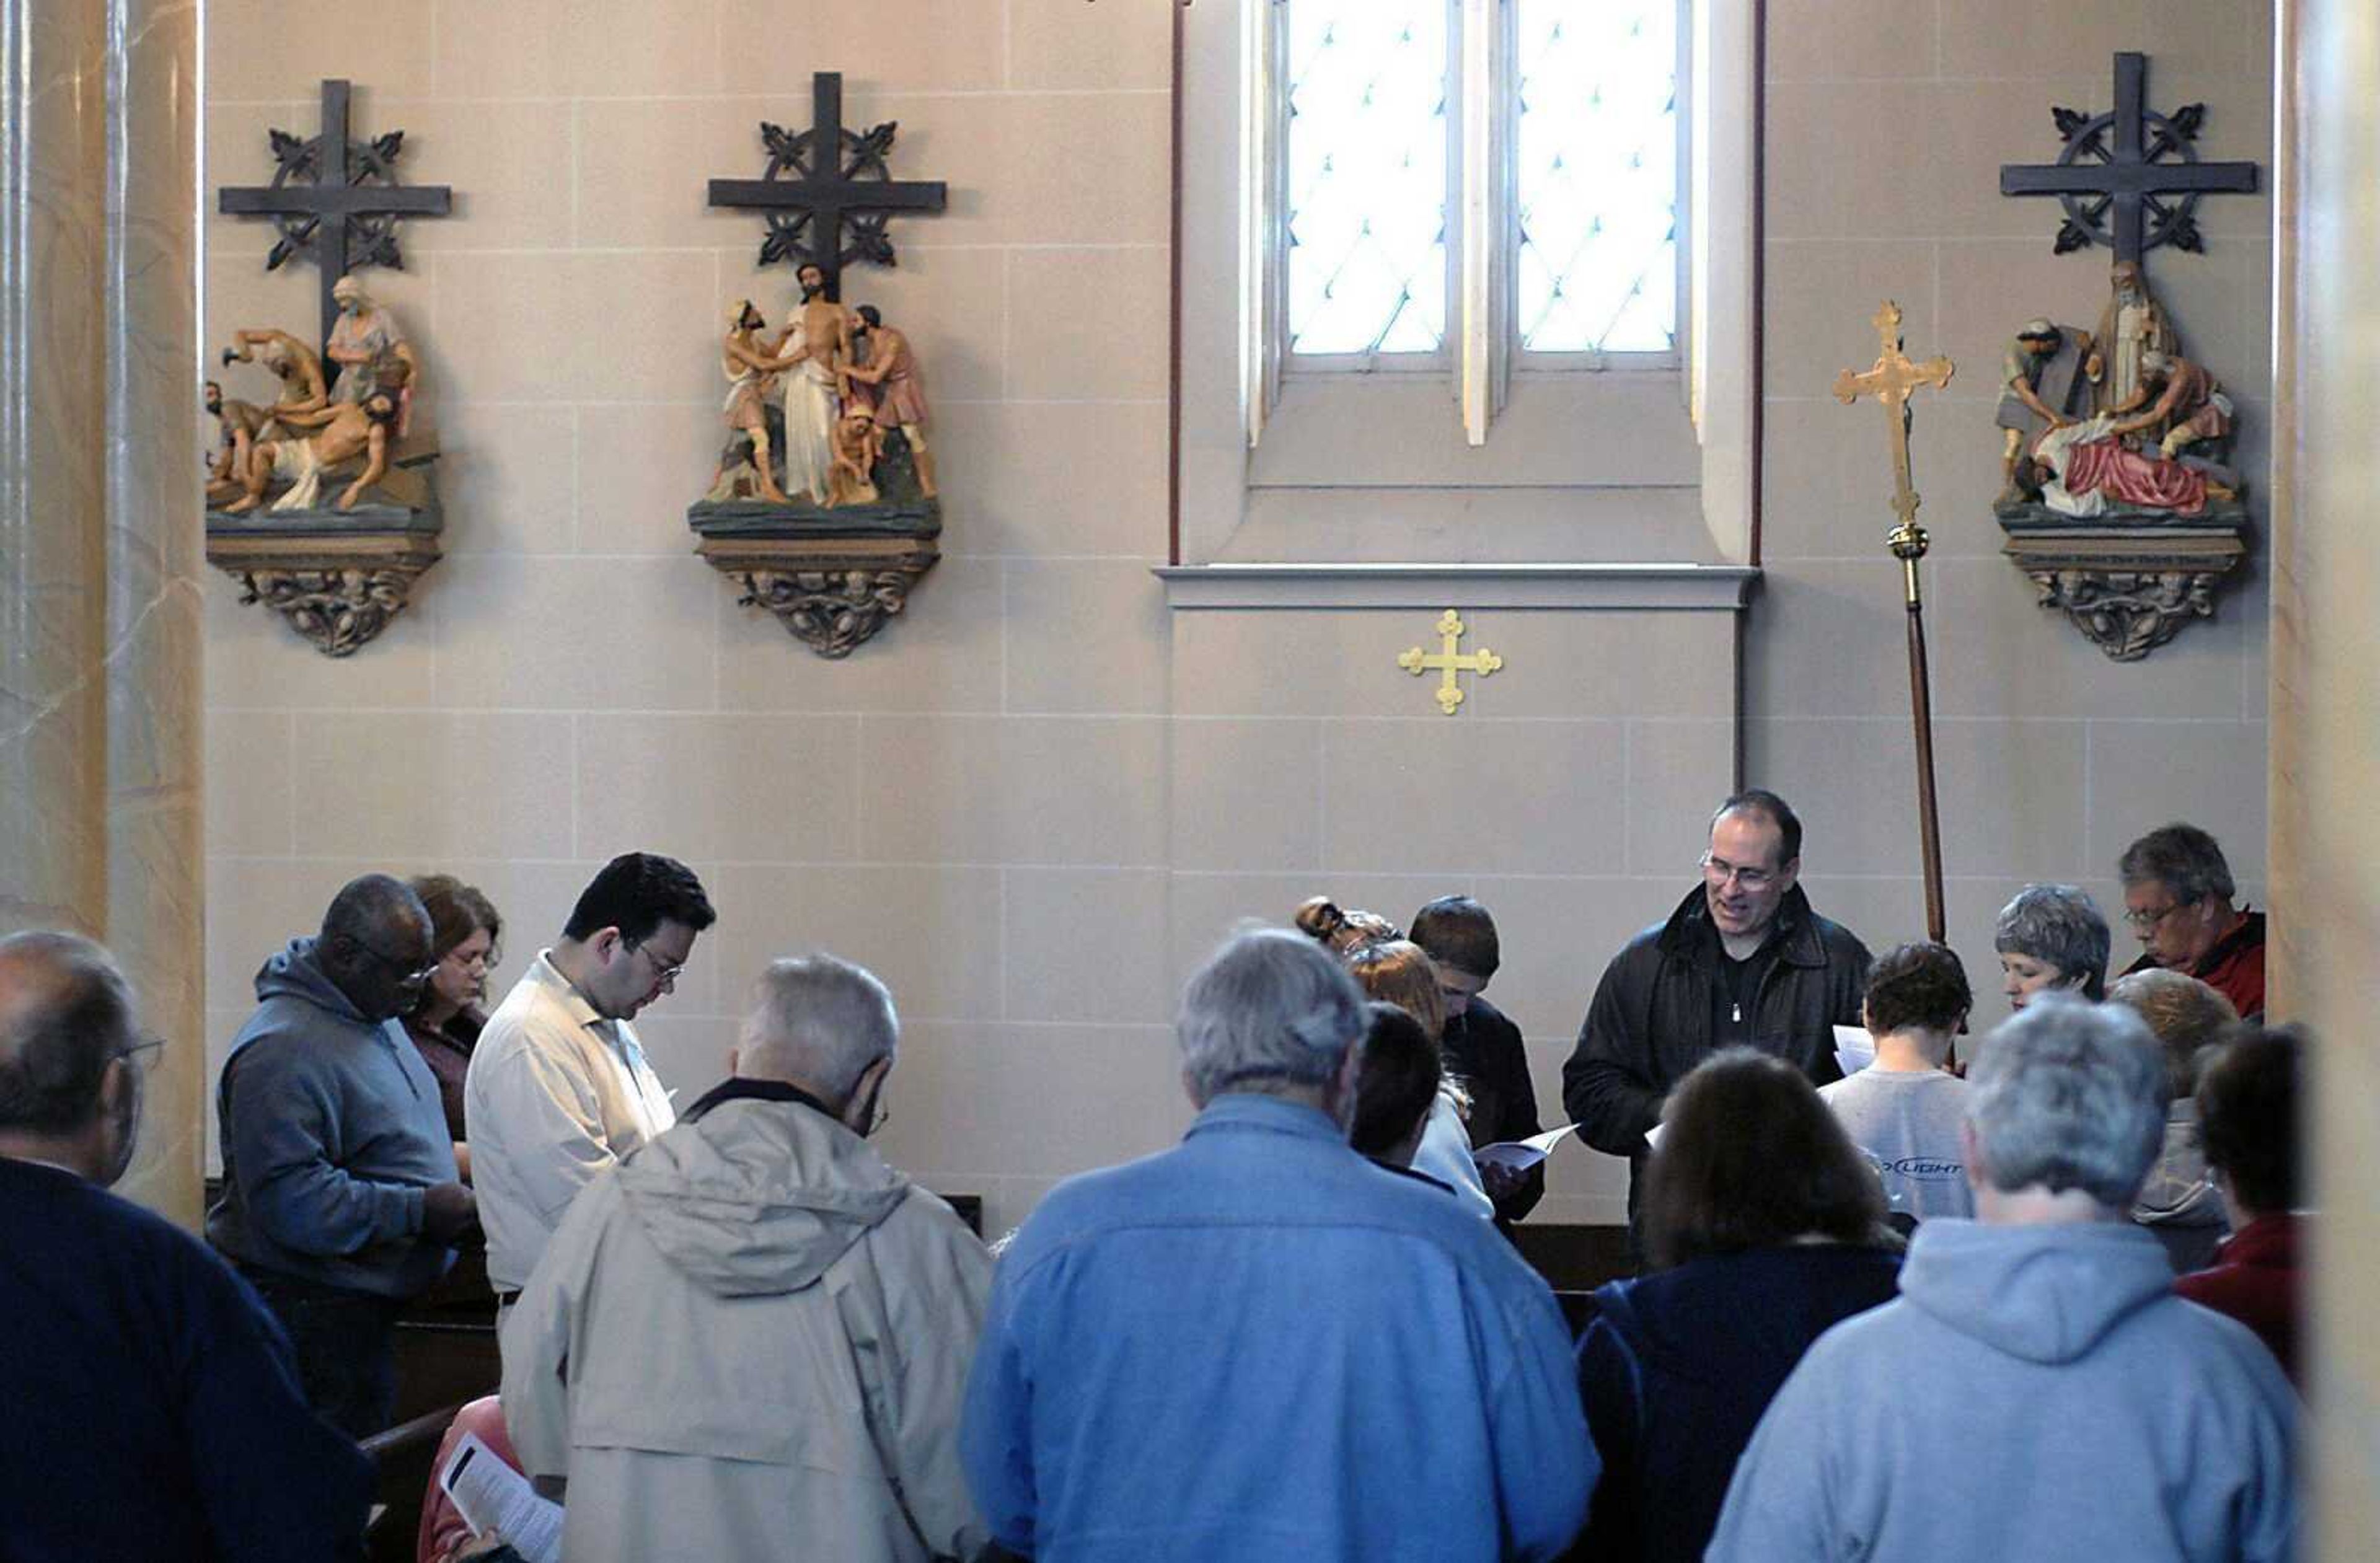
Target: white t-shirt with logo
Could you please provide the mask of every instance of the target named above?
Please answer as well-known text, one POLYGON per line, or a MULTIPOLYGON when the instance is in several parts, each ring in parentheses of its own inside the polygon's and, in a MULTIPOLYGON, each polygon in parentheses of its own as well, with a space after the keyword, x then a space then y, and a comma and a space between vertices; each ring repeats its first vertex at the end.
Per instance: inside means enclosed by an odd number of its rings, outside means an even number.
POLYGON ((1819 1090, 1852 1141, 1877 1166, 1891 1210, 1921 1220, 1937 1216, 1973 1217, 1973 1200, 1963 1163, 1961 1132, 1968 1084, 1941 1071, 1890 1071, 1871 1067, 1819 1090))

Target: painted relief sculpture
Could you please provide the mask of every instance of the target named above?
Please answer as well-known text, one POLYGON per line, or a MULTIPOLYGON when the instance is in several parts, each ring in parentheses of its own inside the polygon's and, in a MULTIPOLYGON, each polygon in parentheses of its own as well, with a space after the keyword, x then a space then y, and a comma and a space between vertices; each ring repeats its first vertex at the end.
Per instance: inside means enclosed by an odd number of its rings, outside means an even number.
POLYGON ((2217 584, 2245 558, 2249 510, 2234 456, 2237 409, 2214 368, 2190 356, 2178 322, 2152 290, 2143 257, 2158 247, 2196 253, 2204 244, 2193 213, 2202 193, 2254 189, 2255 164, 2201 162, 2192 144, 2205 118, 2202 103, 2162 115, 2145 108, 2145 56, 2121 53, 2115 57, 2116 109, 2099 115, 2053 109, 2064 148, 2055 164, 2004 166, 2003 194, 2058 196, 2065 214, 2053 246, 2058 253, 2105 244, 2115 253, 2105 302, 2088 331, 2043 315, 2018 328, 2004 361, 1997 424, 2002 431, 2002 489, 1993 508, 2009 538, 2003 551, 2036 584, 2042 606, 2058 608, 2112 660, 2138 660, 2194 618, 2213 615, 2217 584))
POLYGON ((876 305, 845 306, 840 293, 844 268, 857 261, 890 266, 897 260, 885 226, 895 212, 940 211, 947 199, 941 183, 892 180, 887 162, 898 127, 889 122, 858 133, 844 128, 840 74, 815 75, 813 128, 797 133, 767 122, 759 127, 770 163, 759 180, 712 179, 710 204, 759 210, 768 214, 760 263, 793 265, 796 286, 773 331, 763 303, 740 298, 727 307, 719 351, 725 442, 702 497, 687 511, 699 555, 743 584, 742 604, 765 608, 821 657, 845 657, 905 608, 910 589, 939 558, 941 508, 928 438, 929 411, 918 358, 906 334, 887 323, 876 305))
POLYGON ((440 557, 441 514, 432 476, 439 451, 423 418, 424 360, 392 310, 374 300, 355 271, 367 266, 402 267, 395 225, 405 216, 445 214, 452 200, 445 187, 404 187, 394 170, 403 148, 402 130, 360 142, 349 139, 350 84, 336 79, 322 83, 322 132, 309 139, 275 128, 269 138, 276 169, 270 186, 224 188, 223 212, 270 218, 278 233, 266 269, 300 258, 315 264, 320 283, 320 332, 310 342, 277 326, 240 327, 220 354, 225 382, 209 382, 205 397, 220 430, 207 470, 208 559, 242 584, 245 602, 264 602, 325 655, 345 657, 373 638, 406 607, 413 582, 440 557), (226 382, 261 369, 278 383, 270 399, 225 394, 226 382))

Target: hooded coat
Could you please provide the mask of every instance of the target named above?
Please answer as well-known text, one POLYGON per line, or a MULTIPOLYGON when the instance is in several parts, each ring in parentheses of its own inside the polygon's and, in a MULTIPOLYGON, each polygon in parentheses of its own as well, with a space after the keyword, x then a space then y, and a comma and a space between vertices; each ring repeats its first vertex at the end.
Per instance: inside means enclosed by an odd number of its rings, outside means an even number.
POLYGON ((235 1039, 218 1085, 224 1191, 205 1220, 210 1242, 240 1262, 299 1280, 399 1299, 410 1298, 439 1279, 453 1261, 452 1251, 423 1237, 424 1190, 459 1177, 437 1082, 398 1021, 368 1022, 322 970, 314 939, 299 937, 263 963, 254 982, 259 1006, 235 1039))
POLYGON ((2162 1148, 2131 1209, 2131 1218, 2149 1230, 2163 1243, 2176 1275, 2200 1270, 2214 1263, 2216 1250, 2229 1230, 2228 1216, 2200 1147, 2194 1100, 2186 1097, 2174 1099, 2169 1105, 2162 1148))
POLYGON ((1803 1559, 2095 1559, 2108 1563, 2264 1563, 2291 1557, 2298 1521, 2292 1477, 2296 1400, 2269 1352, 2238 1323, 2173 1296, 2165 1252, 2149 1234, 2126 1223, 2001 1227, 1946 1218, 1921 1224, 1900 1276, 1900 1300, 1841 1323, 1818 1339, 1780 1390, 1739 1463, 1709 1551, 1707 1563, 1784 1563, 1803 1559))
POLYGON ((969 1501, 955 1451, 960 1403, 991 1278, 991 1258, 945 1204, 887 1166, 864 1141, 807 1097, 767 1083, 735 1081, 585 1191, 572 1206, 504 1327, 503 1403, 513 1443, 528 1474, 568 1477, 564 1555, 575 1563, 665 1558, 816 1557, 852 1563, 971 1555, 985 1535, 969 1501))

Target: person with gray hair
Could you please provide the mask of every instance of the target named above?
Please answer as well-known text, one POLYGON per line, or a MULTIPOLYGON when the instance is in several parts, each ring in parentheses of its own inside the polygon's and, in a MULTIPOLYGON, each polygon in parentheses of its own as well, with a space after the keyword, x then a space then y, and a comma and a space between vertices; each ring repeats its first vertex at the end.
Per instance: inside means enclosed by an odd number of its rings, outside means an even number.
POLYGON ((1184 1086, 1199 1114, 1181 1145, 1158 1156, 1069 1180, 1048 1195, 1003 1254, 967 1396, 959 1443, 971 1484, 999 1547, 1048 1563, 1160 1558, 1323 1557, 1551 1558, 1572 1539, 1599 1469, 1581 1410, 1566 1327, 1548 1290, 1494 1230, 1436 1189, 1373 1165, 1347 1144, 1367 1016, 1361 991, 1324 947, 1288 928, 1248 928, 1231 938, 1186 984, 1176 1025, 1184 1086))
POLYGON ((2067 990, 2095 1001, 2104 997, 2105 975, 2111 945, 2109 927, 2088 893, 2073 884, 2028 884, 2002 908, 1996 922, 1994 942, 2003 974, 2003 990, 2013 1011, 2022 1011, 2034 996, 2046 991, 2067 990))
POLYGON ((0 1509, 10 1559, 140 1558, 170 1563, 313 1563, 357 1551, 370 1494, 370 1467, 358 1451, 306 1407, 286 1339, 252 1290, 216 1255, 164 1219, 107 1192, 132 1161, 140 1126, 143 1073, 160 1043, 139 1033, 130 989, 107 951, 78 935, 37 930, 0 939, 0 1509))
POLYGON ((568 1484, 562 1552, 574 1562, 780 1557, 795 1537, 802 1555, 868 1563, 974 1556, 985 1538, 957 1461, 953 1431, 991 1278, 991 1257, 944 1203, 888 1165, 868 1143, 897 1055, 898 1018, 884 985, 860 966, 823 953, 772 962, 758 980, 723 1082, 656 1138, 591 1182, 572 1205, 504 1324, 502 1407, 515 1449, 530 1476, 568 1484))
POLYGON ((2125 975, 2162 967, 2197 977, 2223 994, 2244 1022, 2260 1021, 2265 1010, 2265 915, 2234 905, 2237 888, 2227 859, 2213 835, 2194 826, 2176 821, 2148 833, 2128 846, 2117 865, 2125 893, 2126 921, 2144 949, 2125 975))
POLYGON ((2199 1054, 2218 1045, 2239 1022, 2230 1001, 2205 983, 2175 971, 2153 969, 2120 977, 2107 997, 2139 1014, 2157 1039, 2164 1054, 2168 1103, 2162 1151, 2132 1205, 2131 1217, 2160 1239, 2178 1275, 2198 1270, 2212 1263, 2216 1250, 2230 1229, 2223 1200, 2209 1172, 2200 1138, 2195 1099, 2199 1054))
POLYGON ((2293 1477, 2296 1399, 2268 1351, 2239 1323, 2177 1298, 2163 1249, 2124 1216, 2162 1142, 2167 1074, 2155 1037, 2129 1009, 2051 994, 1992 1033, 1971 1073, 1965 1154, 1979 1218, 1925 1222, 1913 1237, 1896 1301, 1836 1327, 1815 1343, 1772 1403, 1735 1475, 1707 1558, 1712 1562, 1922 1557, 1938 1563, 2036 1557, 2273 1561, 2293 1557, 2299 1521, 2293 1477))
POLYGON ((291 1334, 309 1399, 334 1424, 359 1439, 389 1426, 396 1397, 394 1332, 397 1310, 445 1275, 456 1245, 477 1232, 476 1203, 460 1177, 437 1082, 401 1024, 433 973, 431 922, 418 897, 398 878, 370 873, 346 883, 331 902, 316 937, 296 939, 266 961, 254 980, 259 1006, 234 1040, 218 1084, 223 1168, 222 1194, 206 1217, 206 1236, 254 1284, 291 1334))

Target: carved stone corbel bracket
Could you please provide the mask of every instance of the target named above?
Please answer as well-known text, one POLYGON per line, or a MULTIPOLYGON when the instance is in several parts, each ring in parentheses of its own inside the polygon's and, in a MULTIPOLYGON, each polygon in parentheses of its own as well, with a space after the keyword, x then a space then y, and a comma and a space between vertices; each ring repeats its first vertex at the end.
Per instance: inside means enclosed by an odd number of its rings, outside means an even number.
POLYGON ((351 527, 335 528, 261 523, 243 525, 210 516, 205 557, 242 585, 242 603, 261 602, 276 612, 326 657, 346 657, 378 636, 407 605, 413 583, 442 556, 436 527, 351 527))
POLYGON ((910 591, 940 557, 938 506, 913 515, 876 515, 848 519, 788 515, 777 507, 725 505, 698 507, 690 523, 701 538, 696 552, 745 588, 738 605, 762 607, 776 616, 790 634, 825 659, 844 659, 904 611, 910 591))
POLYGON ((2133 662, 2168 641, 2192 619, 2214 617, 2218 585, 2246 558, 2244 531, 2237 526, 2179 526, 2011 527, 2003 551, 2036 585, 2039 606, 2063 609, 2071 624, 2112 660, 2133 662))

